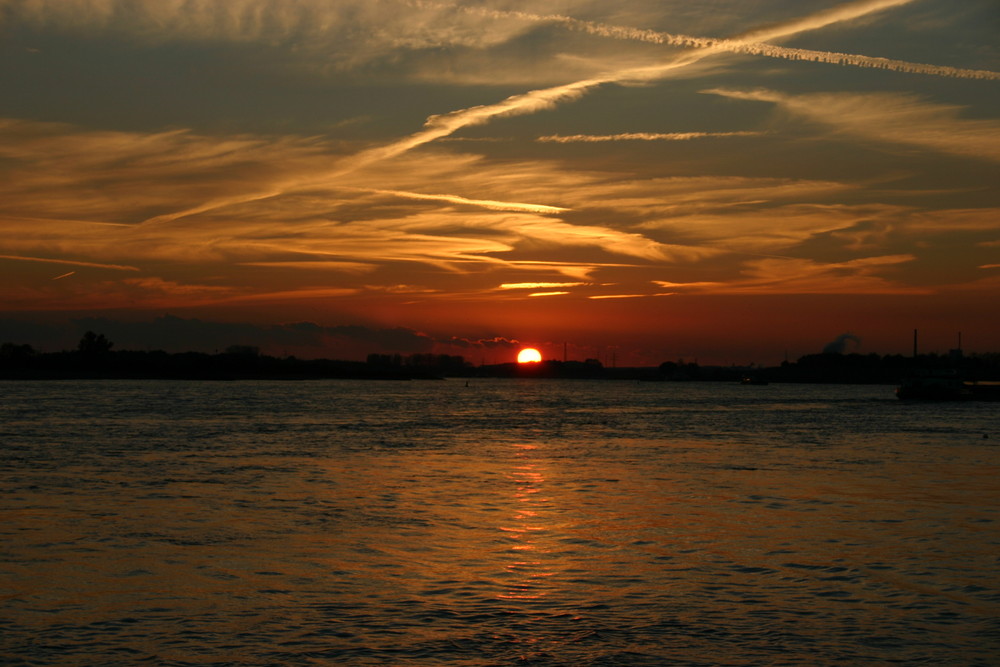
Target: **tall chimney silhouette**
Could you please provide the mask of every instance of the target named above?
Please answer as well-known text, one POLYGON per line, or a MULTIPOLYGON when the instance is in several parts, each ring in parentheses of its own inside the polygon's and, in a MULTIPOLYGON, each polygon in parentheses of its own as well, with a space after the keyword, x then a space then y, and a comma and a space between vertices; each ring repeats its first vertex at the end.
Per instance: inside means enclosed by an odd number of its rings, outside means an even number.
POLYGON ((913 339, 913 357, 916 358, 918 353, 918 330, 914 328, 913 339))

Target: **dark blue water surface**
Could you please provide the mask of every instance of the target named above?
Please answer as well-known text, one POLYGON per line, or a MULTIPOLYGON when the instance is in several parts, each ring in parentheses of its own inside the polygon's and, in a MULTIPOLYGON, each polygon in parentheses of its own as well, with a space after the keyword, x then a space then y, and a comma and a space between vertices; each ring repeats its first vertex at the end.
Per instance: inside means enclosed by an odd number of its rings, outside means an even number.
POLYGON ((1000 664, 1000 403, 900 403, 888 387, 531 380, 455 380, 440 382, 232 382, 88 381, 0 383, 0 663, 53 665, 637 665, 1000 664))

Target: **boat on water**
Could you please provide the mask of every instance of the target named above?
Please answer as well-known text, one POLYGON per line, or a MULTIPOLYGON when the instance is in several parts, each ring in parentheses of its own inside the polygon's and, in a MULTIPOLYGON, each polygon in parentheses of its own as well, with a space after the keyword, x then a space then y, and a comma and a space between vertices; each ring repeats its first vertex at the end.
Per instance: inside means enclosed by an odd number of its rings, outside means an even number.
POLYGON ((896 394, 899 399, 906 400, 961 401, 973 400, 984 401, 1000 401, 1000 382, 978 382, 964 380, 955 370, 918 373, 903 380, 896 388, 896 394))

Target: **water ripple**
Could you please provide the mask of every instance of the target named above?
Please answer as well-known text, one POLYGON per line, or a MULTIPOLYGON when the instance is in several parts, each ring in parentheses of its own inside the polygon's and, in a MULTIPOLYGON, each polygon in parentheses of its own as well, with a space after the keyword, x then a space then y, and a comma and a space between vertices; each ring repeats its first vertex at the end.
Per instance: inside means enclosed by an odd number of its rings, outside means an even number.
POLYGON ((995 414, 970 405, 923 410, 880 398, 879 388, 770 387, 766 398, 731 386, 604 383, 495 381, 468 388, 452 383, 5 383, 0 415, 1 576, 0 651, 6 664, 199 665, 611 665, 994 664, 1000 649, 999 451, 980 435, 996 425, 995 414))

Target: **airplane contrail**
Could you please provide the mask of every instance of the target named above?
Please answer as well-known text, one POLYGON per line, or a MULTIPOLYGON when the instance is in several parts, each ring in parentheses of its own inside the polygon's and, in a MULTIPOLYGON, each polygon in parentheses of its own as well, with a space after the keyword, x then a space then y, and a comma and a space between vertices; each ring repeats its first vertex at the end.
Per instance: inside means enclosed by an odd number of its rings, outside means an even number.
MULTIPOLYGON (((555 107, 559 103, 578 99, 590 90, 608 83, 659 79, 673 70, 689 66, 711 55, 729 50, 733 44, 758 42, 762 40, 788 36, 857 18, 892 7, 910 3, 914 0, 857 0, 844 5, 748 32, 744 36, 714 41, 700 50, 681 54, 666 62, 650 66, 632 67, 561 85, 527 92, 509 97, 497 103, 472 107, 429 117, 425 123, 425 129, 395 142, 358 153, 344 169, 352 171, 372 163, 396 156, 467 127, 484 124, 496 117, 526 114, 555 107)), ((341 175, 345 171, 337 170, 333 175, 341 175)))
MULTIPOLYGON (((741 37, 724 39, 710 38, 598 23, 561 15, 540 15, 523 12, 495 10, 412 0, 409 4, 415 7, 437 7, 497 18, 514 18, 528 21, 561 24, 571 29, 607 38, 691 48, 704 48, 717 47, 728 52, 790 60, 815 62, 936 76, 971 79, 1000 80, 1000 72, 919 63, 874 56, 783 47, 759 41, 763 39, 776 39, 792 33, 774 34, 765 29, 745 34, 741 37)), ((873 5, 869 1, 853 3, 829 10, 826 14, 833 16, 812 15, 817 19, 828 21, 861 5, 873 5)), ((881 0, 872 11, 909 3, 913 0, 881 0)))
POLYGON ((683 141, 701 138, 739 137, 750 136, 760 136, 763 132, 751 131, 736 131, 732 132, 694 132, 672 133, 625 133, 610 135, 550 135, 539 137, 535 141, 550 143, 590 143, 620 141, 683 141))
POLYGON ((734 52, 791 60, 796 60, 854 66, 863 68, 882 69, 889 71, 956 78, 990 80, 1000 80, 1000 72, 957 68, 953 67, 911 62, 885 58, 843 53, 781 47, 762 43, 748 43, 733 48, 734 52))
MULTIPOLYGON (((141 271, 136 267, 125 265, 106 264, 69 260, 54 259, 12 255, 0 255, 0 259, 6 259, 24 261, 48 263, 61 264, 86 267, 128 271, 141 271)), ((65 277, 67 274, 59 278, 65 277)))
POLYGON ((71 276, 75 274, 77 272, 75 271, 71 271, 69 272, 68 272, 52 278, 52 281, 60 280, 71 276))
POLYGON ((574 82, 514 95, 496 103, 471 107, 439 115, 430 116, 425 122, 424 129, 391 143, 364 150, 345 160, 343 165, 319 177, 279 182, 266 191, 253 194, 216 199, 188 209, 147 219, 143 224, 154 224, 167 222, 231 205, 261 200, 280 195, 291 190, 318 186, 372 164, 398 156, 425 144, 448 136, 464 128, 488 123, 494 118, 532 113, 580 98, 591 90, 609 83, 656 80, 675 70, 692 65, 712 55, 733 50, 737 46, 793 35, 909 3, 915 0, 856 0, 840 6, 750 31, 738 36, 722 40, 706 40, 699 50, 682 53, 663 63, 617 70, 574 82))

